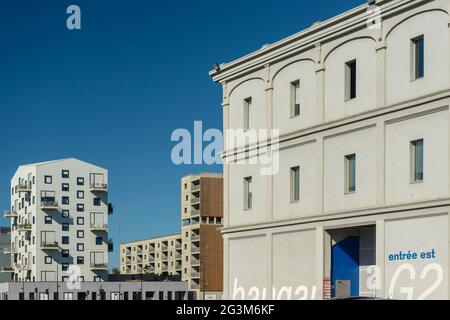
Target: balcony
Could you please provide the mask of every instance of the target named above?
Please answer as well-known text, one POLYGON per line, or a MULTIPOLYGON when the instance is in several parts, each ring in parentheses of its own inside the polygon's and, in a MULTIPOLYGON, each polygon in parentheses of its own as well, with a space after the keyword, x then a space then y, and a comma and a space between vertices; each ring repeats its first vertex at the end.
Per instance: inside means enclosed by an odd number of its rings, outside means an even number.
POLYGON ((104 183, 91 183, 90 186, 90 191, 92 192, 96 192, 100 193, 103 192, 107 192, 108 190, 108 185, 104 183))
POLYGON ((17 190, 19 193, 24 192, 29 193, 33 190, 32 189, 30 184, 18 184, 17 186, 17 190))
POLYGON ((1 271, 3 273, 14 273, 16 269, 17 268, 10 266, 12 267, 3 267, 1 271))
POLYGON ((108 247, 108 252, 113 252, 114 250, 114 243, 112 239, 108 239, 107 245, 108 247))
POLYGON ((190 288, 194 290, 196 290, 200 289, 200 285, 198 283, 192 282, 191 283, 190 288))
POLYGON ((167 272, 168 271, 168 267, 163 265, 161 268, 162 272, 167 272))
POLYGON ((108 266, 107 263, 99 263, 95 262, 90 264, 90 269, 96 271, 106 271, 108 270, 108 266))
POLYGON ((10 247, 12 248, 6 249, 4 250, 4 254, 17 254, 18 252, 16 247, 14 246, 10 247))
POLYGON ((108 207, 108 215, 112 215, 114 212, 114 208, 111 202, 110 204, 109 202, 108 207))
POLYGON ((200 247, 194 246, 192 246, 191 249, 191 253, 199 253, 200 251, 200 247))
POLYGON ((199 266, 200 264, 200 260, 195 258, 191 257, 191 266, 199 266))
POLYGON ((191 187, 191 192, 195 192, 200 191, 200 184, 192 184, 191 187))
POLYGON ((200 278, 200 272, 193 270, 191 273, 191 278, 200 278))
POLYGON ((31 267, 27 265, 22 265, 18 264, 16 268, 17 270, 22 271, 27 271, 31 270, 31 267))
POLYGON ((149 262, 155 262, 155 258, 153 257, 149 257, 149 262))
POLYGON ((155 247, 149 247, 149 253, 154 253, 155 251, 155 247))
POLYGON ((6 210, 8 211, 4 211, 3 216, 5 218, 16 218, 18 216, 16 211, 12 211, 6 210))
POLYGON ((32 229, 32 225, 30 223, 27 223, 23 224, 19 224, 17 228, 19 232, 23 231, 24 232, 30 232, 32 229))
POLYGON ((182 244, 181 243, 177 243, 175 246, 175 249, 182 249, 182 244))
POLYGON ((168 246, 165 244, 164 243, 161 247, 161 250, 164 251, 168 251, 168 246))
POLYGON ((59 250, 59 246, 58 242, 54 241, 42 241, 40 245, 40 248, 43 250, 59 250))
POLYGON ((178 254, 175 254, 175 259, 177 260, 181 260, 182 259, 182 255, 180 253, 176 253, 178 254))
POLYGON ((167 261, 168 260, 168 256, 166 255, 165 255, 161 257, 162 262, 163 261, 167 261))
POLYGON ((40 207, 43 210, 57 210, 58 208, 58 202, 54 200, 41 200, 40 207))
POLYGON ((191 209, 191 216, 199 216, 200 214, 200 210, 196 209, 191 209))
POLYGON ((191 241, 195 241, 196 242, 200 240, 200 235, 194 234, 192 234, 191 237, 191 241))
POLYGON ((199 204, 200 202, 200 197, 193 197, 195 198, 191 198, 191 204, 196 205, 194 204, 199 204))
POLYGON ((95 224, 91 223, 90 228, 91 231, 107 231, 108 229, 108 224, 95 224))

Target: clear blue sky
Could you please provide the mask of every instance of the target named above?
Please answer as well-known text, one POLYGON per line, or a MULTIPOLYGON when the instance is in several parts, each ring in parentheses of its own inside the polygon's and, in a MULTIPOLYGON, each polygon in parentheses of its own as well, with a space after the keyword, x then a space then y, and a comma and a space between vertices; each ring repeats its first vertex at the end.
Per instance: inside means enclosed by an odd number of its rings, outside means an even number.
MULTIPOLYGON (((170 153, 174 144, 170 140, 171 132, 178 127, 192 130, 194 120, 202 120, 204 128, 222 128, 221 99, 221 87, 213 83, 207 74, 213 64, 229 61, 256 50, 266 43, 274 42, 310 26, 314 21, 326 19, 365 2, 361 0, 332 1, 328 0, 305 1, 299 0, 158 1, 142 0, 38 0, 0 0, 0 208, 9 209, 9 185, 11 176, 20 164, 70 157, 75 157, 110 169, 110 199, 116 209, 110 221, 110 236, 115 241, 115 251, 110 257, 111 266, 118 266, 118 245, 123 242, 177 232, 180 228, 180 177, 190 173, 204 171, 222 172, 221 166, 176 166, 171 163, 170 153), (82 13, 82 31, 69 31, 66 27, 66 7, 71 4, 80 5, 82 13)), ((0 217, 0 226, 10 222, 0 217)))

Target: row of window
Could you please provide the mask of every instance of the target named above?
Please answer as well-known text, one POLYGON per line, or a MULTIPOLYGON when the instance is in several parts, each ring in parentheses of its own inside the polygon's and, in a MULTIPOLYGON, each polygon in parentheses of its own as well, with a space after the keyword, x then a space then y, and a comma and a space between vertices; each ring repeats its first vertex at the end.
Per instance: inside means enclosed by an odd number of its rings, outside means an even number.
MULTIPOLYGON (((410 142, 410 182, 415 183, 422 182, 424 178, 424 139, 420 139, 410 142)), ((344 175, 345 179, 344 184, 345 188, 344 189, 346 194, 355 193, 357 189, 356 180, 356 170, 357 154, 349 154, 344 157, 344 168, 345 172, 344 175)), ((300 166, 290 167, 290 202, 300 202, 300 166)), ((253 194, 252 189, 253 185, 253 181, 252 177, 246 177, 243 179, 244 187, 244 210, 248 210, 252 209, 253 203, 253 194)))
MULTIPOLYGON (((412 81, 425 77, 425 40, 423 35, 411 39, 411 53, 410 57, 411 63, 411 81, 412 81)), ((348 101, 355 99, 357 96, 357 60, 355 59, 345 63, 345 76, 344 80, 345 86, 345 100, 348 101)), ((298 79, 290 83, 290 117, 293 118, 301 115, 301 79, 298 79)), ((252 119, 252 114, 254 111, 254 107, 252 103, 252 97, 248 97, 243 100, 243 107, 244 131, 253 128, 252 119)))

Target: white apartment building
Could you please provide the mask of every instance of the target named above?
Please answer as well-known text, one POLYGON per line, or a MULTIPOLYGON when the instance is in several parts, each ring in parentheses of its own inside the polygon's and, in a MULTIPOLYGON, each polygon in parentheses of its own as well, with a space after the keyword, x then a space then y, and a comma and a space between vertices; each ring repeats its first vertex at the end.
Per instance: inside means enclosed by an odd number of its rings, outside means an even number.
POLYGON ((388 1, 369 1, 378 7, 364 4, 350 11, 330 19, 229 63, 216 65, 210 76, 223 86, 223 113, 224 129, 279 129, 279 170, 274 175, 261 175, 261 165, 227 160, 236 152, 239 158, 249 160, 248 151, 255 149, 255 144, 245 144, 224 152, 224 279, 224 298, 295 299, 317 299, 363 295, 404 299, 449 299, 449 279, 450 141, 449 137, 450 73, 450 0, 392 0, 388 1))
POLYGON ((72 275, 82 281, 106 281, 108 274, 108 250, 111 245, 108 239, 108 214, 112 213, 112 207, 108 201, 108 174, 107 170, 76 159, 66 159, 20 166, 11 180, 11 207, 3 216, 11 218, 11 245, 12 267, 3 271, 13 273, 12 281, 34 281, 38 282, 65 281, 72 275), (71 265, 79 267, 75 270, 68 270, 71 265))

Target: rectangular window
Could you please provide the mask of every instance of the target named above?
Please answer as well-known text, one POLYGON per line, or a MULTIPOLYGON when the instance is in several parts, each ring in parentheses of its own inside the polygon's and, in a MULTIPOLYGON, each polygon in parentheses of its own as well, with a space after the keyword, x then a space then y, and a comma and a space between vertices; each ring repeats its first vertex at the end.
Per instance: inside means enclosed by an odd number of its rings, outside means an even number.
POLYGON ((63 236, 62 239, 62 244, 66 244, 65 245, 69 244, 69 237, 67 236, 63 236))
POLYGON ((67 196, 63 197, 62 198, 62 204, 65 205, 69 205, 70 201, 69 197, 65 197, 67 196))
POLYGON ((69 170, 62 170, 62 178, 69 178, 69 170))
POLYGON ((45 224, 52 224, 52 217, 50 216, 45 216, 44 221, 45 219, 45 224))
POLYGON ((63 183, 62 186, 62 191, 67 192, 69 191, 69 184, 67 183, 63 183))
POLYGON ((62 250, 62 257, 64 258, 68 258, 69 256, 69 250, 62 250))
POLYGON ((84 251, 84 244, 82 243, 78 243, 77 246, 77 251, 84 251))
POLYGON ((68 271, 69 267, 69 264, 65 263, 62 263, 62 271, 68 271))
POLYGON ((69 231, 69 224, 67 223, 62 223, 61 225, 62 227, 62 231, 69 231))
POLYGON ((78 256, 77 259, 77 264, 79 265, 83 265, 84 263, 84 257, 82 256, 78 256))
POLYGON ((356 154, 352 154, 350 155, 345 156, 345 189, 346 193, 352 193, 356 191, 356 154))
POLYGON ((77 230, 77 238, 84 238, 84 231, 82 230, 77 230))
POLYGON ((80 199, 84 199, 84 191, 77 191, 77 198, 80 199))
POLYGON ((356 98, 357 89, 356 85, 357 69, 356 59, 346 63, 345 74, 345 80, 346 100, 350 100, 356 98))
POLYGON ((244 130, 249 130, 251 127, 251 116, 252 116, 251 112, 252 102, 252 98, 250 97, 245 99, 244 100, 244 130))
POLYGON ((423 139, 419 139, 411 142, 411 149, 410 147, 411 153, 411 181, 414 182, 419 182, 423 181, 424 177, 423 166, 424 161, 424 157, 423 153, 424 147, 423 139))
POLYGON ((425 77, 424 76, 424 66, 425 68, 424 62, 425 64, 424 57, 424 35, 411 39, 411 68, 412 80, 414 80, 425 77))
POLYGON ((50 256, 45 256, 45 264, 52 264, 52 257, 50 256))
POLYGON ((248 177, 244 178, 244 210, 248 210, 252 209, 252 177, 248 177))
POLYGON ((291 202, 298 202, 300 199, 300 168, 301 167, 297 166, 296 167, 292 167, 290 170, 290 186, 291 202))
POLYGON ((62 210, 61 213, 62 217, 65 218, 69 218, 69 210, 62 210))
POLYGON ((84 186, 84 184, 85 182, 83 177, 78 177, 77 180, 77 185, 80 186, 84 186))
POLYGON ((78 217, 77 220, 77 225, 84 225, 84 217, 78 217))
POLYGON ((84 212, 84 204, 77 204, 77 212, 84 212))
POLYGON ((44 183, 47 184, 52 184, 52 176, 45 176, 44 179, 44 183))
POLYGON ((300 79, 290 83, 290 93, 291 105, 290 107, 291 117, 295 117, 300 115, 300 79))
POLYGON ((96 245, 102 245, 103 243, 103 237, 99 236, 97 236, 96 239, 96 245))
POLYGON ((94 198, 93 201, 93 205, 96 206, 100 206, 101 204, 101 199, 99 198, 94 198))

